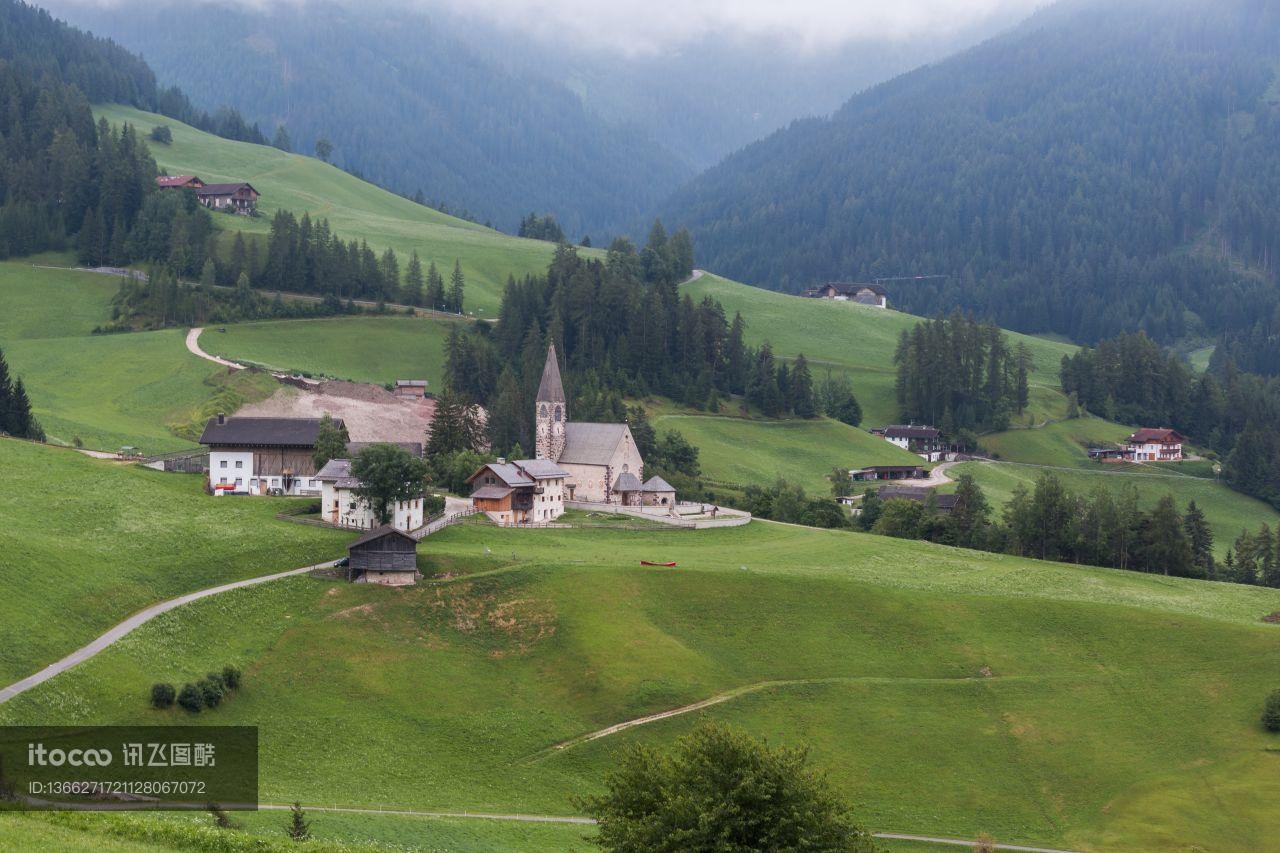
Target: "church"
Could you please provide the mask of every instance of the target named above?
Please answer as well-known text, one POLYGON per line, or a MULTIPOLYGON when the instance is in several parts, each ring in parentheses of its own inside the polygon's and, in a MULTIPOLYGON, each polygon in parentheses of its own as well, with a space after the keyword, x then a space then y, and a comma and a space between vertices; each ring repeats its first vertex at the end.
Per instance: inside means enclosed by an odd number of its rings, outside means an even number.
POLYGON ((627 424, 574 422, 568 420, 568 407, 555 348, 553 343, 548 348, 545 366, 536 398, 536 457, 556 463, 567 475, 565 482, 566 499, 572 501, 601 502, 640 506, 644 501, 643 461, 627 424))

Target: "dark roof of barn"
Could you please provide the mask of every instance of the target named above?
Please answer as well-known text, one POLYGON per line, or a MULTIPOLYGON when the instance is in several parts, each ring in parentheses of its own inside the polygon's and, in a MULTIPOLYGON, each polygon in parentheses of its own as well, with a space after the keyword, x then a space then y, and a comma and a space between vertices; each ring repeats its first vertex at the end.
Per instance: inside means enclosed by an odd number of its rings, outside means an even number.
POLYGON ((406 539, 416 544, 416 540, 409 534, 389 525, 385 525, 371 530, 352 542, 347 547, 349 551, 390 536, 394 536, 406 539))
POLYGON ((930 426, 916 425, 891 425, 884 428, 884 436, 894 438, 937 438, 940 433, 939 429, 930 426))
MULTIPOLYGON (((317 418, 250 417, 230 417, 220 423, 215 416, 208 421, 200 439, 200 444, 212 446, 270 446, 300 448, 314 447, 318 436, 321 420, 317 418)), ((342 419, 333 419, 334 425, 340 429, 344 426, 342 419)))

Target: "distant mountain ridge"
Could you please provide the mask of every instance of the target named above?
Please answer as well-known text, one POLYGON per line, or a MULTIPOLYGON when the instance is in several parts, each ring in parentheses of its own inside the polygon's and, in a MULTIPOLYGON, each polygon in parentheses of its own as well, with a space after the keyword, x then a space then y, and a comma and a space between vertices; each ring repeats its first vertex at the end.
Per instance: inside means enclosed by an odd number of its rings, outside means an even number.
POLYGON ((1087 342, 1138 327, 1166 340, 1238 329, 1276 307, 1276 256, 1280 245, 1280 83, 1280 9, 1261 0, 1156 3, 1137 0, 1117 8, 1098 2, 1061 3, 1036 15, 1013 31, 944 62, 912 72, 853 98, 831 118, 800 121, 736 154, 679 190, 660 209, 664 220, 692 228, 702 263, 746 282, 789 292, 825 279, 928 274, 947 275, 945 282, 896 286, 891 298, 903 310, 928 314, 960 306, 1022 331, 1053 331, 1087 342))

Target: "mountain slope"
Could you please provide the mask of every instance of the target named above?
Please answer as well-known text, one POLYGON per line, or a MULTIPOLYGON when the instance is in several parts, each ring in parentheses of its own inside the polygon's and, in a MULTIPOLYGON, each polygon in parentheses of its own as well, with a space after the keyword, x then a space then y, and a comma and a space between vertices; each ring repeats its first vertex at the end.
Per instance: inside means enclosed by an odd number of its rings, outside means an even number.
POLYGON ((1277 108, 1280 13, 1258 0, 1156 4, 1141 0, 1118 9, 1093 2, 1060 4, 1034 17, 1015 31, 935 66, 918 70, 852 99, 830 119, 799 122, 730 158, 677 193, 663 208, 663 219, 692 228, 703 264, 750 283, 790 291, 827 278, 939 274, 947 279, 894 288, 893 302, 912 313, 929 313, 960 305, 1024 331, 1053 331, 1090 341, 1139 326, 1164 340, 1237 326, 1272 307, 1279 216, 1268 200, 1280 192, 1280 112, 1277 108), (1229 259, 1254 268, 1241 271, 1226 264, 1229 259))
POLYGON ((406 11, 391 16, 327 3, 279 4, 267 10, 211 3, 132 5, 128 14, 77 6, 66 9, 75 20, 143 52, 161 76, 179 83, 200 103, 229 102, 269 129, 284 121, 297 151, 311 152, 320 137, 333 142, 335 162, 356 168, 375 183, 442 202, 511 231, 530 210, 554 213, 572 236, 596 232, 607 224, 632 221, 693 174, 691 167, 643 134, 607 123, 586 109, 575 94, 549 78, 511 72, 471 50, 445 20, 406 11))

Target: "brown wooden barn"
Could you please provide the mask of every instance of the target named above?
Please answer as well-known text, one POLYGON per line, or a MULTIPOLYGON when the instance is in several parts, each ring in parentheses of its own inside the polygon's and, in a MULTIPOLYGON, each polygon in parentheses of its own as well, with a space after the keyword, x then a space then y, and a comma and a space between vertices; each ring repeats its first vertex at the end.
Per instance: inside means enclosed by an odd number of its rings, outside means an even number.
POLYGON ((418 578, 416 559, 417 542, 412 536, 391 526, 383 526, 367 533, 348 545, 348 578, 354 582, 375 583, 390 586, 405 586, 415 584, 418 578))

